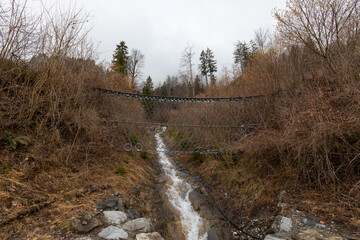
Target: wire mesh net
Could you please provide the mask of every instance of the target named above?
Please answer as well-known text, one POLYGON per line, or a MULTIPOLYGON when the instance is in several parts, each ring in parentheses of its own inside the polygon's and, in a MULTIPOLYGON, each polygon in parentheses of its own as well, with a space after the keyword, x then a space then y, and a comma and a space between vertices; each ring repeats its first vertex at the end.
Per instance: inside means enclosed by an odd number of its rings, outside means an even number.
POLYGON ((104 136, 120 151, 154 152, 158 151, 155 139, 155 134, 161 132, 164 140, 168 148, 167 152, 182 153, 216 154, 219 150, 240 139, 243 135, 248 133, 257 128, 257 125, 245 124, 250 122, 246 120, 246 105, 250 101, 262 100, 263 96, 244 97, 236 98, 183 98, 151 96, 118 92, 101 89, 96 89, 101 94, 105 94, 112 99, 110 101, 113 105, 113 109, 117 107, 116 119, 103 118, 104 128, 104 136), (117 133, 115 137, 113 132, 117 133))

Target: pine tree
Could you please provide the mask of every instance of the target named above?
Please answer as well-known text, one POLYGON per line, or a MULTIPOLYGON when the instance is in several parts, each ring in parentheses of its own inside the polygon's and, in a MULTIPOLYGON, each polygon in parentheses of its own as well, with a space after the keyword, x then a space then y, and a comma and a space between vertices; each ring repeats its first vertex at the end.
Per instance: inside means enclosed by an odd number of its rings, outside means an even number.
POLYGON ((199 58, 200 62, 199 69, 201 73, 201 75, 205 77, 206 85, 207 88, 209 85, 208 81, 208 77, 210 77, 211 81, 211 84, 213 84, 216 79, 214 73, 218 72, 217 71, 216 60, 214 59, 214 55, 212 50, 208 48, 207 48, 205 52, 203 49, 201 53, 199 58))
POLYGON ((208 48, 207 47, 206 53, 207 59, 207 63, 209 71, 209 73, 211 80, 211 85, 215 85, 216 79, 215 74, 213 74, 217 72, 216 60, 214 59, 214 55, 212 51, 208 48))
POLYGON ((113 55, 112 65, 113 63, 112 69, 115 71, 120 73, 124 75, 127 75, 127 70, 128 52, 128 48, 126 45, 125 41, 121 41, 119 45, 116 46, 116 49, 113 55))
POLYGON ((207 59, 206 54, 204 50, 202 50, 200 56, 199 60, 200 60, 199 70, 200 70, 201 75, 205 77, 206 86, 207 88, 209 84, 208 83, 208 75, 209 71, 207 65, 207 59))
POLYGON ((241 72, 244 72, 245 66, 246 68, 249 64, 251 59, 257 50, 257 47, 255 42, 251 40, 249 43, 243 42, 238 41, 235 46, 234 57, 234 63, 240 67, 241 72))
MULTIPOLYGON (((147 99, 143 99, 142 102, 143 105, 148 118, 150 118, 154 115, 156 104, 157 103, 153 100, 147 99)), ((149 75, 142 90, 142 94, 150 96, 154 94, 154 88, 152 80, 150 76, 149 75)))
POLYGON ((201 81, 199 76, 197 75, 196 74, 195 81, 195 95, 197 95, 202 92, 203 88, 202 90, 201 84, 201 81))
POLYGON ((144 95, 148 95, 150 96, 154 94, 154 88, 152 80, 150 76, 149 75, 144 86, 142 90, 142 94, 144 95))

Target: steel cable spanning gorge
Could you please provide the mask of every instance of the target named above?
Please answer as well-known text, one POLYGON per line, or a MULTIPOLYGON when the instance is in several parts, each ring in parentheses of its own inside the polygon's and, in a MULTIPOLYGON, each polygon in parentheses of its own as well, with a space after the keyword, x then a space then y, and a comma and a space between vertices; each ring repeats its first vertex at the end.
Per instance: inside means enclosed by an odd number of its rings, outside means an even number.
POLYGON ((255 101, 264 101, 264 96, 243 97, 235 98, 185 98, 150 96, 118 92, 104 89, 95 89, 101 96, 110 98, 110 110, 116 108, 120 114, 114 119, 102 119, 104 126, 103 136, 115 147, 120 151, 153 152, 159 154, 159 162, 166 177, 166 197, 180 221, 182 231, 186 240, 204 240, 208 238, 208 224, 207 219, 203 219, 194 209, 189 199, 189 195, 193 190, 191 184, 178 172, 170 155, 174 158, 181 154, 191 154, 200 160, 202 154, 216 154, 238 140, 244 135, 259 128, 258 124, 250 124, 245 110, 255 101))
POLYGON ((257 101, 264 101, 264 95, 247 97, 229 98, 184 98, 152 96, 119 92, 98 88, 94 90, 99 93, 104 97, 111 98, 111 104, 121 112, 115 119, 103 119, 104 125, 104 136, 108 137, 110 142, 120 151, 154 152, 158 152, 157 145, 153 135, 157 132, 162 131, 162 127, 166 127, 166 131, 164 134, 164 140, 171 152, 181 154, 187 153, 196 154, 216 154, 223 148, 238 140, 244 135, 260 127, 256 124, 251 124, 246 112, 247 107, 257 101), (116 136, 111 136, 113 132, 117 132, 116 136))

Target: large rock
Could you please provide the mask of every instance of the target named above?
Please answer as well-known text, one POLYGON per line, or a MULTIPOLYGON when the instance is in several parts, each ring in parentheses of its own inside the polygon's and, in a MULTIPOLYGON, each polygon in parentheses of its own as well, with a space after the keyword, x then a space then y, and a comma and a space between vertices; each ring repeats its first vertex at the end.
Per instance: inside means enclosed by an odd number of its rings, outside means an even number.
POLYGON ((298 240, 342 240, 345 239, 339 236, 331 235, 330 235, 326 232, 322 230, 318 229, 307 229, 307 230, 297 233, 294 237, 293 235, 293 239, 298 240))
POLYGON ((115 211, 119 210, 123 211, 125 209, 124 207, 123 200, 121 198, 115 197, 114 198, 108 199, 102 202, 98 203, 97 208, 98 210, 109 211, 115 211))
POLYGON ((266 235, 264 239, 265 240, 287 240, 284 238, 278 237, 274 235, 269 234, 271 235, 266 235))
POLYGON ((128 239, 128 233, 121 229, 117 227, 114 226, 110 226, 104 229, 100 232, 99 231, 98 237, 105 239, 112 240, 128 239))
POLYGON ((123 228, 125 231, 134 232, 141 232, 145 233, 150 231, 150 222, 145 218, 139 218, 134 220, 126 222, 123 226, 123 228))
POLYGON ((105 218, 108 223, 113 224, 120 224, 126 222, 127 218, 127 216, 124 212, 120 211, 104 211, 103 213, 105 218))
POLYGON ((157 232, 153 232, 155 233, 141 233, 136 235, 136 240, 164 240, 161 235, 157 232))
POLYGON ((219 229, 215 226, 214 226, 210 228, 207 232, 208 237, 206 238, 209 240, 220 240, 219 235, 220 235, 219 233, 219 229))
POLYGON ((199 211, 202 206, 206 203, 206 197, 197 190, 194 190, 190 192, 189 196, 189 200, 194 208, 195 211, 199 211))
POLYGON ((76 218, 72 220, 72 230, 78 233, 87 233, 89 232, 95 228, 102 225, 101 221, 92 213, 88 212, 90 213, 86 213, 80 218, 76 218))
POLYGON ((293 223, 292 219, 287 217, 277 216, 275 219, 274 224, 273 222, 272 229, 276 232, 291 232, 293 227, 293 223))

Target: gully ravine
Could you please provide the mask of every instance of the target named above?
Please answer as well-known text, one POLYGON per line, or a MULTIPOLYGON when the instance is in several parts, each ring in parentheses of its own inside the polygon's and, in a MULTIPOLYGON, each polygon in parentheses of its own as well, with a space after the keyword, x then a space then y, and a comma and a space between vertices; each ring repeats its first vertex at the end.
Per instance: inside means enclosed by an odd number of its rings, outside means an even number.
POLYGON ((161 165, 164 176, 166 180, 165 187, 166 185, 165 195, 170 204, 172 211, 175 215, 178 215, 177 219, 180 224, 176 224, 179 229, 180 226, 181 231, 184 236, 177 236, 188 240, 206 240, 207 238, 208 223, 206 219, 200 217, 199 213, 195 211, 189 199, 189 195, 193 190, 191 185, 184 178, 180 176, 180 172, 176 169, 175 165, 170 158, 166 153, 166 147, 162 138, 161 137, 161 133, 167 129, 164 127, 162 132, 156 133, 155 137, 157 142, 157 151, 159 154, 159 161, 161 165))

